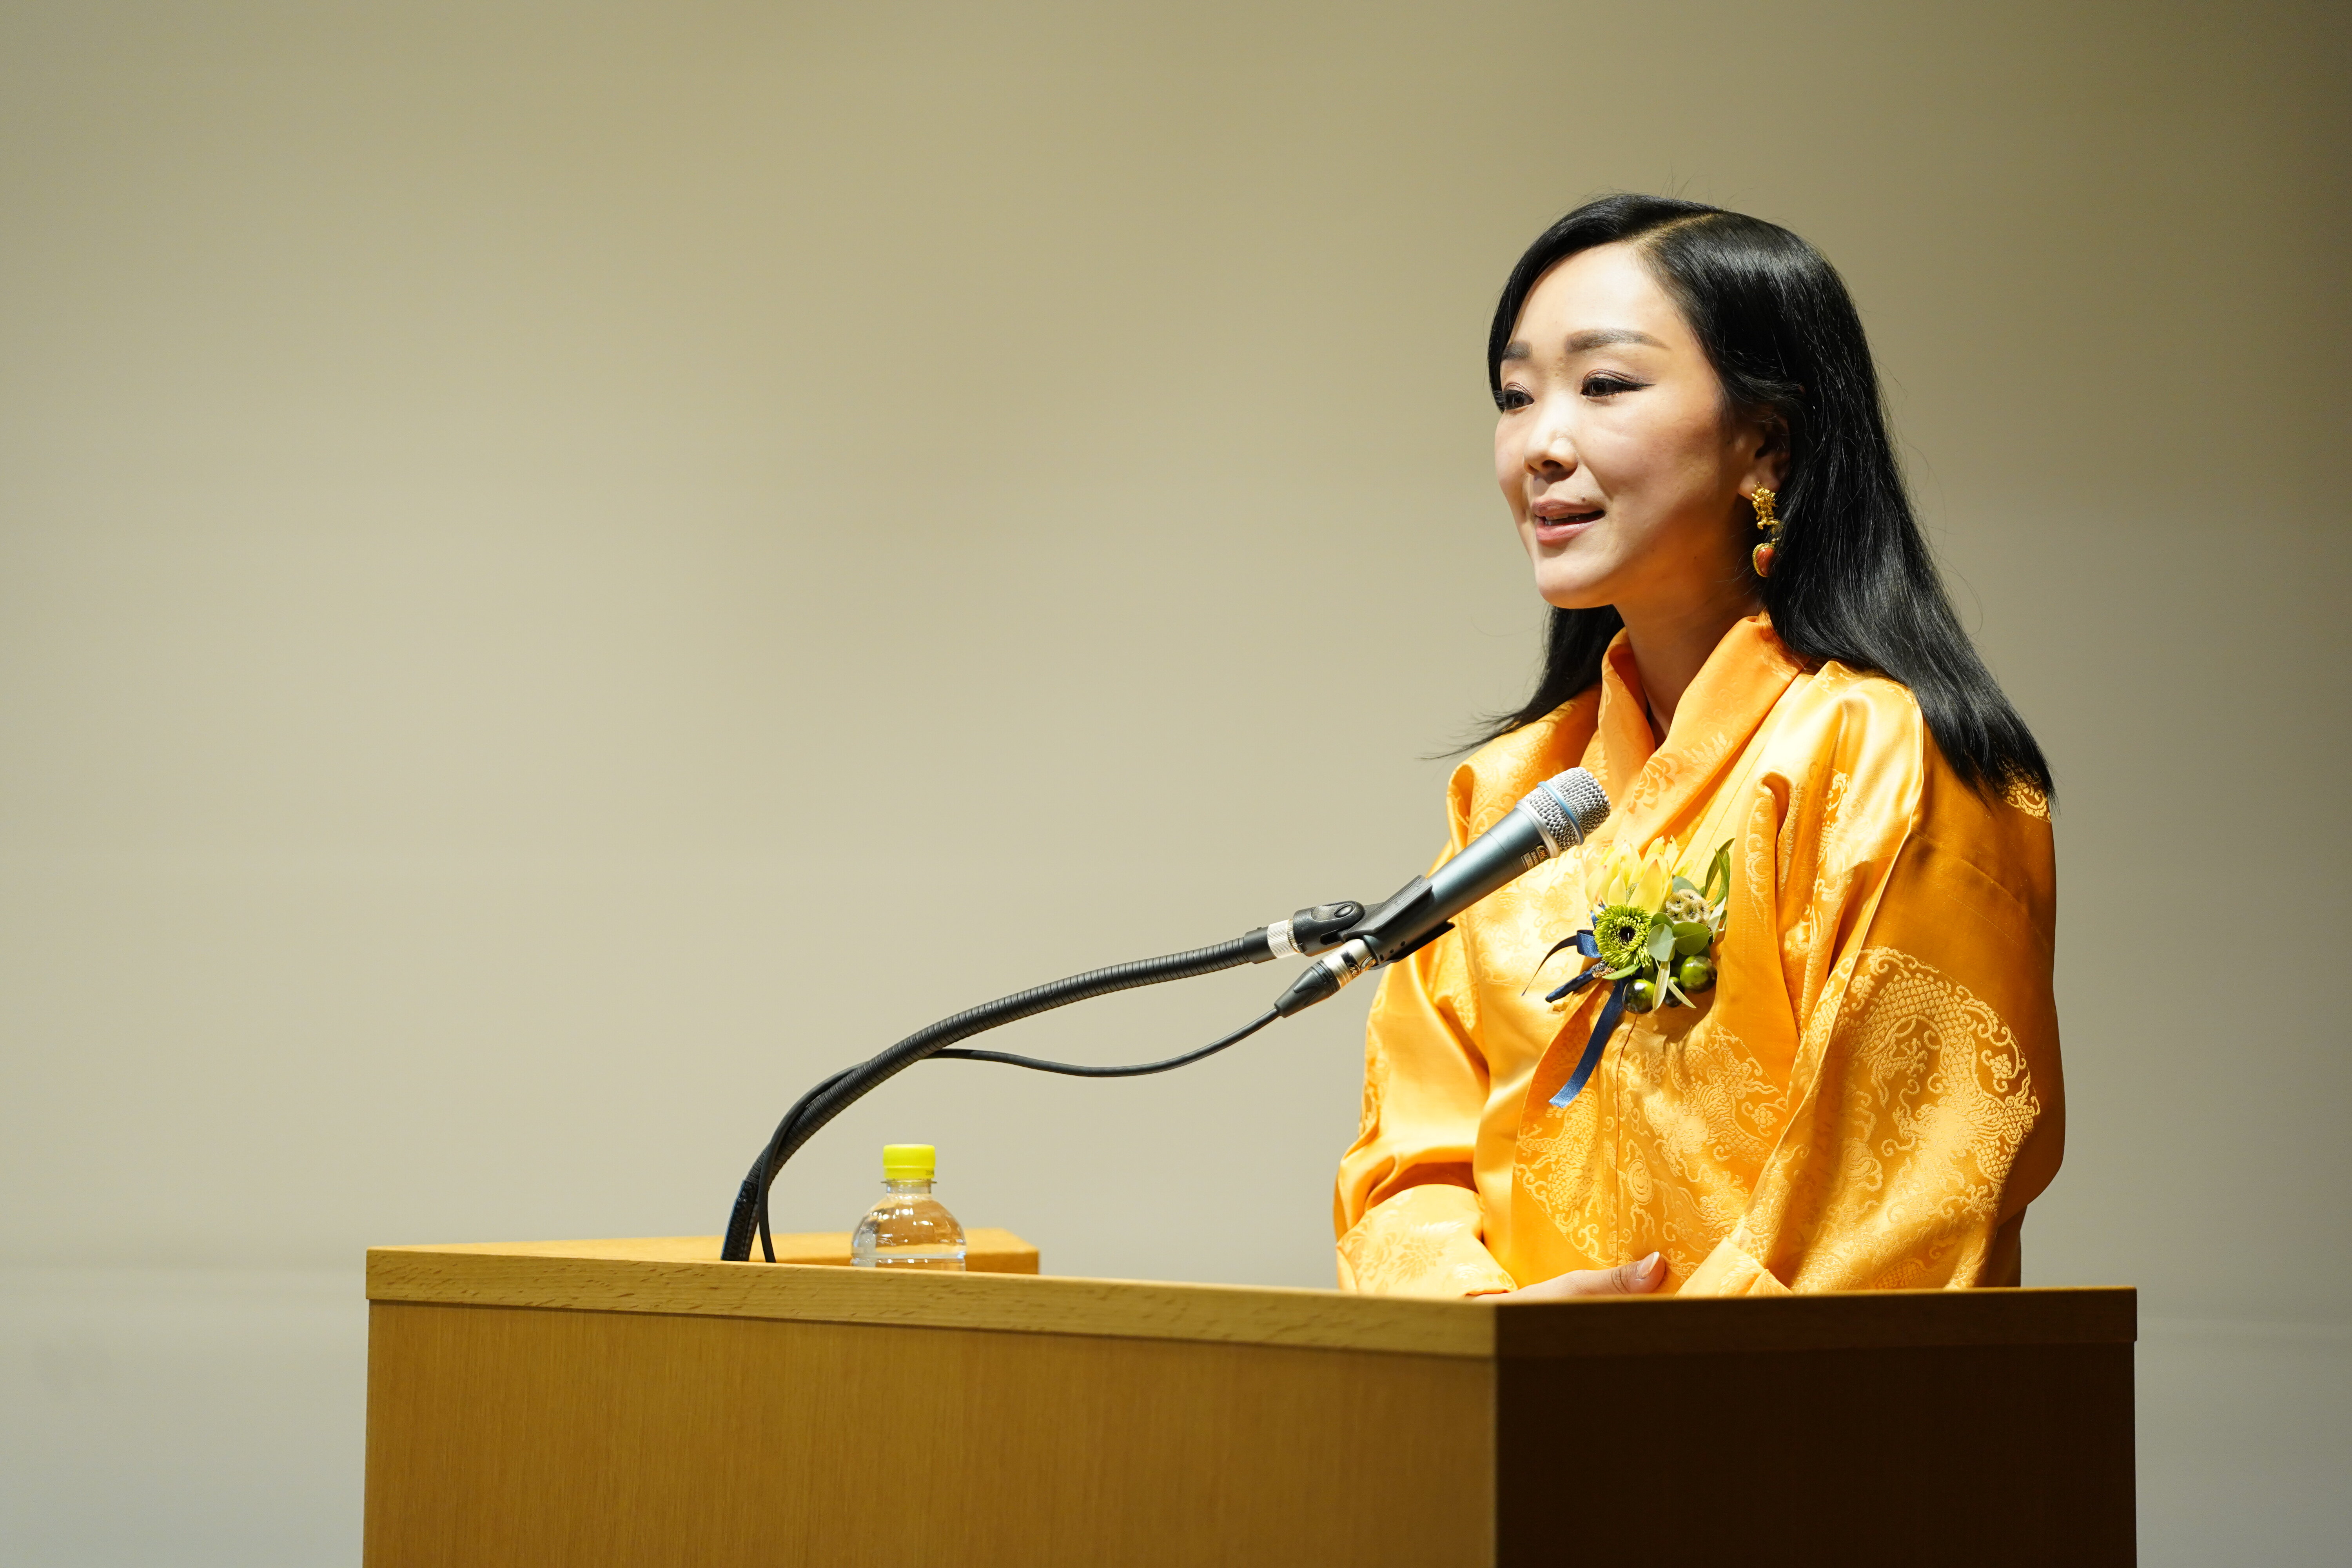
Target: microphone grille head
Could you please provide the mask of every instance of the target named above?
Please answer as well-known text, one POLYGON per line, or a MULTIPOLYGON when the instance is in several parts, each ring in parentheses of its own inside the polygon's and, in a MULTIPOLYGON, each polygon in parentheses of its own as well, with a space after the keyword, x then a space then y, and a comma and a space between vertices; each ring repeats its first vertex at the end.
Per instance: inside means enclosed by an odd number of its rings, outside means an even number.
POLYGON ((1540 784, 1521 803, 1535 817, 1548 845, 1555 855, 1580 843, 1609 816, 1612 807, 1604 793, 1589 771, 1576 767, 1540 784))
POLYGON ((1548 782, 1564 796, 1581 834, 1588 835, 1601 826, 1612 813, 1612 804, 1595 778, 1581 767, 1569 770, 1548 782))

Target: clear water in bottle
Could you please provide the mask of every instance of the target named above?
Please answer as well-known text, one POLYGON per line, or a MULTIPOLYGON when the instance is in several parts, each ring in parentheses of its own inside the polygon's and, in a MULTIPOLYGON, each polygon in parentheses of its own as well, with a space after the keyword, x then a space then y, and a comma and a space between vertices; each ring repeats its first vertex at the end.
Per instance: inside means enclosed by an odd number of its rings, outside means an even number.
POLYGON ((930 1145, 894 1144, 884 1147, 885 1196, 861 1219, 852 1237, 852 1262, 860 1267, 964 1271, 967 1239, 959 1223, 931 1194, 935 1172, 935 1149, 930 1145))

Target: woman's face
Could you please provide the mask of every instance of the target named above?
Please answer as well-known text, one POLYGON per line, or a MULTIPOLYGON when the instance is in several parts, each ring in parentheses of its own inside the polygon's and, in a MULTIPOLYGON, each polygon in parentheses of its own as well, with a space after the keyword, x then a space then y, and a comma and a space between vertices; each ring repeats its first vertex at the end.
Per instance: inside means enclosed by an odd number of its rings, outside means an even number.
POLYGON ((1532 562, 1538 592, 1549 604, 1568 609, 1614 605, 1628 617, 1690 611, 1755 593, 1748 563, 1754 514, 1745 496, 1759 485, 1777 489, 1783 460, 1761 425, 1727 410, 1720 380, 1690 328, 1630 244, 1610 244, 1579 253, 1552 267, 1529 292, 1501 366, 1502 397, 1496 438, 1496 475, 1532 562))

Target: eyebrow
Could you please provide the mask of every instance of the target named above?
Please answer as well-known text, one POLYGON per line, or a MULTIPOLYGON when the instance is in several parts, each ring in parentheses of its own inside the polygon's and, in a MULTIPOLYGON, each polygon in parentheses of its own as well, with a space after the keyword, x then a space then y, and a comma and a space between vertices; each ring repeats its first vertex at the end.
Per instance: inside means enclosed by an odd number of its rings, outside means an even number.
MULTIPOLYGON (((1570 334, 1565 341, 1565 349, 1571 353, 1585 353, 1601 347, 1622 343, 1636 343, 1664 348, 1667 345, 1646 333, 1632 329, 1592 329, 1570 334)), ((1525 341, 1514 341, 1507 344, 1500 357, 1503 362, 1525 361, 1532 357, 1532 346, 1525 341)))
POLYGON ((1664 348, 1665 344, 1649 334, 1632 329, 1595 329, 1571 334, 1566 341, 1566 347, 1570 353, 1580 353, 1605 346, 1621 343, 1637 343, 1664 348))

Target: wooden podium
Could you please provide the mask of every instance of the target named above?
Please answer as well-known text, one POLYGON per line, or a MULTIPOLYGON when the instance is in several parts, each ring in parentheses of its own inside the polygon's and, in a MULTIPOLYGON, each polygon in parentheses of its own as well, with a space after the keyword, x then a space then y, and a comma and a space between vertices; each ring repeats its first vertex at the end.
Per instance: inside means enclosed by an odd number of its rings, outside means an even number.
POLYGON ((2134 1561, 2132 1289, 2040 1289, 1864 1294, 1747 1300, 1609 1299, 1547 1304, 1384 1299, 1318 1291, 1035 1277, 1036 1251, 1004 1232, 973 1231, 975 1273, 882 1274, 845 1268, 845 1237, 780 1237, 794 1264, 722 1264, 715 1237, 372 1249, 365 1545, 367 1568, 1044 1565, 1464 1568, 1540 1563, 2127 1564, 2134 1561))

